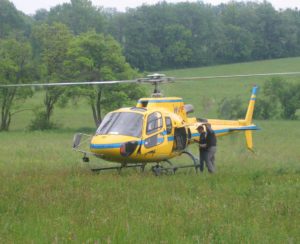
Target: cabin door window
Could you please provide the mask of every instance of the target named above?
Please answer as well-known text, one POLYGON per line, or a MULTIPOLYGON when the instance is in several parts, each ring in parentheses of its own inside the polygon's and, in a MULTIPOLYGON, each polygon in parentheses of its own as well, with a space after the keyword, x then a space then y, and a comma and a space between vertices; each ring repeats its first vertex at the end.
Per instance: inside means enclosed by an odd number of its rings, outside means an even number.
POLYGON ((170 117, 165 117, 166 126, 166 130, 167 134, 168 135, 172 133, 172 122, 170 117))
POLYGON ((149 135, 158 131, 163 127, 162 114, 158 112, 154 112, 148 116, 147 123, 146 134, 149 135))
POLYGON ((162 130, 163 128, 163 122, 161 113, 158 112, 154 112, 148 116, 146 130, 146 134, 150 136, 144 141, 145 148, 150 148, 163 143, 164 141, 164 134, 162 130))

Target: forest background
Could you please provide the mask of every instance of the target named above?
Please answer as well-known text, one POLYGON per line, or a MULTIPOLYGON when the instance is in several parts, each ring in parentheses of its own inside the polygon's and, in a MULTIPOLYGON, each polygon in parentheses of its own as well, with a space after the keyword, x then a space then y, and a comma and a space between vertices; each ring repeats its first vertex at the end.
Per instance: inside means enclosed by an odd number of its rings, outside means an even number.
MULTIPOLYGON (((195 105, 195 116, 215 117, 220 110, 219 118, 231 117, 235 119, 244 117, 253 84, 260 86, 254 118, 267 119, 254 121, 262 129, 254 134, 255 153, 246 151, 243 133, 218 139, 217 174, 195 174, 194 169, 178 171, 175 175, 155 177, 148 170, 143 174, 130 170, 124 170, 120 175, 115 172, 108 172, 97 175, 90 172, 91 167, 107 166, 107 162, 92 158, 89 165, 81 162, 81 155, 71 152, 73 134, 78 132, 93 133, 105 113, 121 106, 134 105, 137 99, 152 88, 134 85, 110 85, 69 88, 0 88, 0 243, 56 243, 73 241, 85 243, 299 243, 299 200, 299 157, 300 132, 299 128, 300 88, 299 76, 284 76, 284 78, 254 77, 235 79, 214 79, 206 81, 177 82, 162 86, 165 96, 181 96, 185 102, 195 105)), ((298 71, 300 66, 300 10, 294 9, 277 11, 267 2, 259 4, 254 2, 242 3, 234 2, 213 7, 200 3, 159 4, 151 6, 144 6, 121 13, 108 9, 99 9, 86 0, 76 0, 54 7, 50 11, 40 10, 30 17, 19 11, 8 0, 0 0, 0 84, 45 83, 50 82, 131 79, 141 76, 148 72, 161 71, 170 76, 181 77, 298 71)), ((197 155, 198 149, 191 144, 190 151, 197 155)))
MULTIPOLYGON (((69 81, 82 81, 124 79, 133 79, 145 72, 160 70, 196 67, 290 57, 300 56, 300 12, 297 8, 277 11, 268 1, 262 3, 248 2, 234 2, 212 6, 201 2, 191 3, 186 2, 174 4, 163 2, 150 6, 144 5, 124 12, 96 7, 88 0, 76 0, 53 7, 49 11, 42 9, 30 16, 18 11, 12 3, 7 0, 0 0, 0 82, 4 84, 18 83, 43 83, 69 81)), ((31 129, 47 129, 55 127, 50 119, 56 104, 64 104, 71 98, 75 101, 83 97, 88 99, 96 127, 100 123, 104 114, 108 111, 127 104, 145 94, 142 88, 132 85, 127 87, 121 86, 68 89, 49 88, 45 89, 43 108, 35 109, 35 117, 30 125, 31 129)), ((296 119, 300 101, 298 93, 299 85, 286 83, 278 79, 266 85, 264 94, 270 98, 258 103, 257 118, 268 119, 273 116, 288 119, 296 119)), ((0 89, 1 119, 0 130, 8 130, 14 114, 20 112, 16 106, 32 95, 36 89, 0 89)), ((237 111, 240 100, 224 101, 223 106, 232 107, 237 111)))

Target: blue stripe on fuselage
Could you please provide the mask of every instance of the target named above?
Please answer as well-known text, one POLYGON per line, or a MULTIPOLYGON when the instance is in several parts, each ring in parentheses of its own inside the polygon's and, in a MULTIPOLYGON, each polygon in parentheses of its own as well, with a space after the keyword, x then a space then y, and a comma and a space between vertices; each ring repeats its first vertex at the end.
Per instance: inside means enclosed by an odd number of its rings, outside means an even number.
MULTIPOLYGON (((217 130, 214 130, 215 134, 227 133, 229 132, 243 130, 256 130, 260 129, 256 126, 244 126, 246 127, 233 128, 229 128, 217 130)), ((123 143, 113 143, 111 144, 91 144, 90 147, 92 149, 109 149, 120 148, 123 143)), ((168 142, 174 141, 174 136, 168 136, 168 142)), ((198 133, 194 133, 193 132, 192 137, 198 137, 201 135, 198 133)), ((164 140, 164 138, 158 138, 158 143, 162 143, 164 140)), ((139 143, 139 145, 144 145, 145 141, 146 140, 140 140, 139 143)), ((165 134, 164 131, 163 134, 165 134)))
MULTIPOLYGON (((216 130, 214 130, 215 134, 227 133, 228 132, 243 130, 258 130, 260 129, 256 126, 243 126, 245 127, 232 128, 228 128, 216 130)), ((193 132, 192 137, 198 137, 201 135, 198 133, 194 133, 193 132)))
POLYGON ((139 100, 138 103, 146 102, 151 103, 160 103, 175 102, 183 102, 183 100, 181 99, 175 99, 177 100, 173 99, 174 100, 170 99, 168 100, 169 99, 165 99, 163 100, 139 100))
POLYGON ((90 144, 90 148, 93 149, 105 149, 120 148, 122 144, 123 143, 116 143, 112 144, 90 144))
POLYGON ((168 141, 174 141, 174 136, 169 136, 168 139, 168 141))

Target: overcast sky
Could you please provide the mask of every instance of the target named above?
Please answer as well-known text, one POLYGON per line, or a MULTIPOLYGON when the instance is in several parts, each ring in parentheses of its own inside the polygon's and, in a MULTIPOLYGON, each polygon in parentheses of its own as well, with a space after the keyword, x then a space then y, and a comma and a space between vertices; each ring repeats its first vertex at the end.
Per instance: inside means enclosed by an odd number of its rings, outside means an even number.
MULTIPOLYGON (((9 0, 13 2, 17 9, 27 14, 33 14, 38 9, 44 8, 48 10, 55 5, 71 1, 65 0, 9 0)), ((143 3, 150 4, 154 4, 160 1, 158 0, 92 0, 93 4, 96 6, 111 7, 115 8, 120 11, 124 11, 128 7, 133 8, 142 5, 143 3)), ((298 7, 296 8, 300 9, 300 0, 268 0, 268 2, 271 2, 273 6, 277 9, 293 8, 298 7)), ((209 3, 213 5, 217 5, 223 3, 229 2, 229 0, 203 0, 204 3, 209 3)), ((187 2, 183 0, 167 0, 167 2, 173 2, 171 3, 182 2, 187 2)), ((252 0, 255 2, 261 2, 264 0, 252 0)), ((191 0, 188 2, 194 2, 197 0, 191 0)), ((243 0, 241 1, 247 1, 243 0)))

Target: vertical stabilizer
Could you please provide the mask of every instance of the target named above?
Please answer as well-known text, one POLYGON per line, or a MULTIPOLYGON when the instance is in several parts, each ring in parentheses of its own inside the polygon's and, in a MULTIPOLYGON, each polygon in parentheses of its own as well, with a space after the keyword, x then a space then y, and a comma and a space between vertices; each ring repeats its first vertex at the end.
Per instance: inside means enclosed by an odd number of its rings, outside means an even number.
MULTIPOLYGON (((254 114, 254 108, 256 100, 256 96, 258 88, 257 86, 254 86, 252 90, 252 92, 249 103, 246 115, 245 120, 246 125, 248 125, 252 124, 253 112, 254 114)), ((253 130, 246 130, 245 132, 246 142, 247 148, 252 151, 253 149, 252 131, 253 130)))
POLYGON ((258 88, 257 86, 254 86, 252 90, 252 92, 250 100, 247 111, 245 119, 247 125, 251 124, 252 122, 252 120, 254 109, 255 104, 256 100, 256 96, 258 88))

